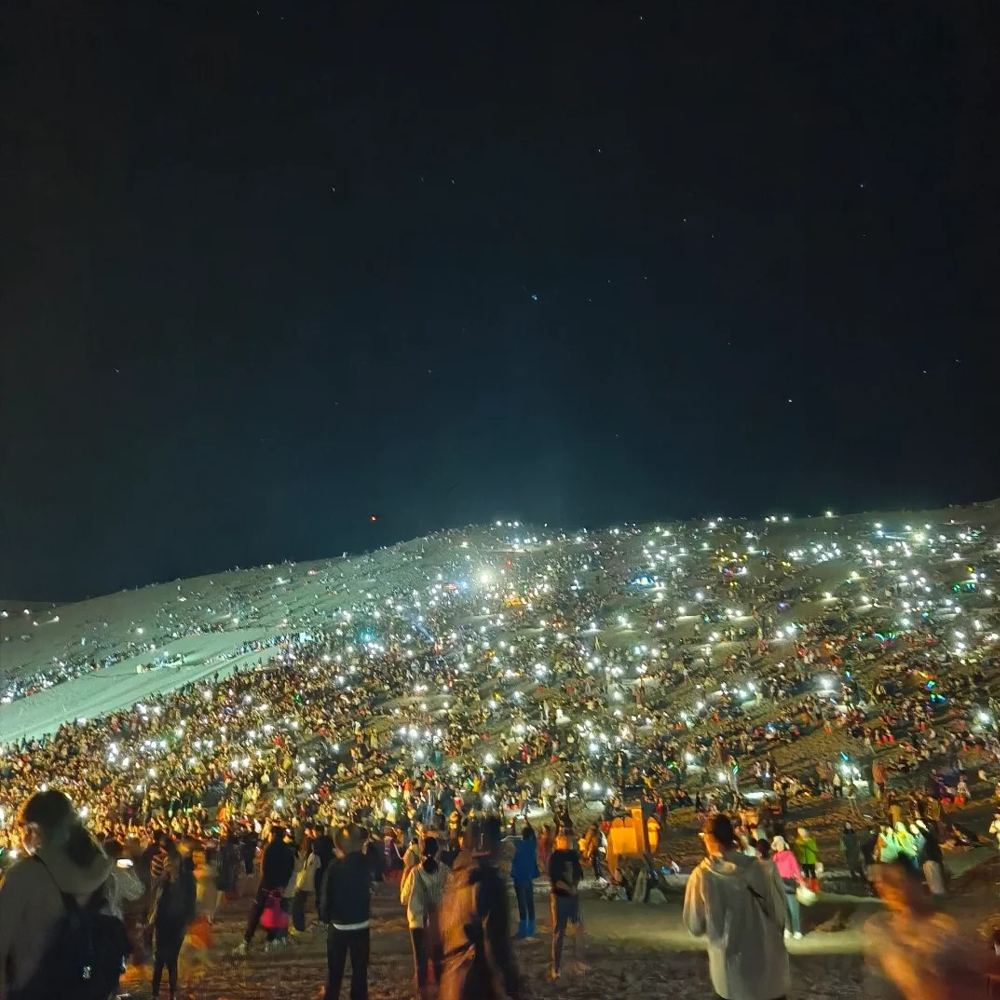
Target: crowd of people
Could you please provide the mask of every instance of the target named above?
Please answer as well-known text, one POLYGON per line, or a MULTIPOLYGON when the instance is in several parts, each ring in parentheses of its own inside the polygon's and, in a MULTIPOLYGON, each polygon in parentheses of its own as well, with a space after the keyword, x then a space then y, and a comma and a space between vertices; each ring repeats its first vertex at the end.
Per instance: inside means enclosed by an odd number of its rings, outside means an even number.
MULTIPOLYGON (((162 971, 176 970, 176 934, 213 910, 260 855, 265 861, 244 944, 249 950, 260 922, 274 948, 298 932, 311 895, 322 915, 324 878, 339 855, 378 854, 386 870, 409 874, 404 893, 419 981, 443 961, 427 912, 457 912, 449 894, 508 833, 520 937, 534 937, 533 864, 549 873, 553 890, 553 975, 559 974, 563 932, 575 923, 581 860, 631 896, 628 874, 601 871, 600 828, 638 802, 667 829, 684 809, 712 819, 742 809, 745 858, 771 861, 796 888, 775 898, 794 937, 798 889, 814 892, 820 853, 811 838, 772 827, 800 802, 828 798, 877 801, 875 828, 861 810, 843 836, 845 861, 867 888, 877 865, 899 860, 938 891, 942 849, 969 837, 954 809, 981 791, 1000 754, 996 725, 1000 706, 989 686, 997 659, 997 607, 992 589, 999 555, 985 528, 941 523, 906 529, 818 519, 790 545, 784 524, 730 521, 525 537, 518 525, 479 533, 445 532, 392 557, 394 571, 380 571, 377 555, 365 557, 366 583, 337 596, 338 605, 286 612, 281 633, 239 644, 240 656, 259 650, 256 662, 231 671, 221 656, 218 674, 94 719, 67 721, 52 735, 6 746, 0 765, 0 868, 23 862, 21 810, 38 789, 68 794, 78 817, 137 880, 144 927, 163 922, 162 971), (481 840, 465 864, 461 846, 469 830, 481 840), (164 885, 176 886, 175 906, 153 901, 164 885), (514 830, 518 817, 534 817, 536 825, 514 830), (153 874, 152 847, 166 855, 153 874)), ((330 968, 365 962, 352 903, 331 920, 330 968)), ((261 593, 243 593, 237 598, 190 604, 200 623, 209 609, 260 618, 261 593)), ((280 582, 289 602, 314 573, 289 565, 280 582)), ((169 611, 178 634, 194 624, 169 611)))

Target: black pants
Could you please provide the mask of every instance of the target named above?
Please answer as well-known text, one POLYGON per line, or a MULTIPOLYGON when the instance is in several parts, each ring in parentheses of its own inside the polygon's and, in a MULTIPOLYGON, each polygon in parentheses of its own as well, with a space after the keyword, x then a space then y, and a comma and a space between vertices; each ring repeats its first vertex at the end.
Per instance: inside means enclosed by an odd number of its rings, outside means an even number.
POLYGON ((816 878, 816 873, 815 864, 802 863, 801 868, 802 874, 804 878, 812 879, 816 878))
POLYGON ((292 900, 291 907, 291 916, 292 924, 296 931, 300 932, 304 932, 306 928, 306 909, 309 899, 312 894, 302 890, 297 890, 292 900))
POLYGON ((422 989, 427 985, 428 977, 427 972, 429 960, 434 970, 434 977, 436 982, 440 983, 443 960, 443 951, 440 939, 440 935, 433 933, 433 928, 411 928, 410 933, 418 988, 422 989))
POLYGON ((368 1000, 367 978, 370 946, 370 928, 356 930, 342 931, 331 925, 329 929, 327 946, 328 977, 324 1000, 339 1000, 341 986, 345 971, 348 954, 350 954, 351 972, 350 1000, 368 1000))
POLYGON ((254 901, 249 914, 245 935, 245 941, 249 945, 257 928, 261 916, 265 907, 266 901, 269 891, 261 885, 257 890, 254 901))
POLYGON ((533 891, 533 883, 529 880, 514 880, 514 887, 519 913, 519 920, 524 921, 526 920, 535 921, 535 909, 533 891))
POLYGON ((152 991, 155 996, 159 990, 163 972, 165 967, 168 975, 168 982, 171 995, 176 994, 178 975, 178 960, 185 933, 184 927, 164 927, 156 926, 155 931, 155 939, 154 960, 152 982, 152 991))

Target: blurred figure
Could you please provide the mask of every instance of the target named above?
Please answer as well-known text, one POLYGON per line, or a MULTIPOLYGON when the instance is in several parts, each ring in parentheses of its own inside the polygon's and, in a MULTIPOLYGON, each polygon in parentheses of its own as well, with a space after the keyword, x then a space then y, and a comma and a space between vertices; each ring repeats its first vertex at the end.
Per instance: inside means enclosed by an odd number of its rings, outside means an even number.
POLYGON ((152 858, 150 872, 154 895, 153 907, 149 917, 149 924, 153 930, 154 956, 152 983, 152 998, 158 1000, 163 972, 167 971, 170 1000, 176 1000, 178 976, 178 960, 186 931, 194 917, 196 901, 196 885, 190 858, 183 858, 171 840, 161 844, 161 851, 152 858))
POLYGON ((574 952, 579 959, 581 916, 578 889, 583 873, 579 855, 571 827, 565 826, 559 830, 555 840, 555 848, 549 860, 549 870, 551 889, 552 943, 550 977, 554 981, 561 975, 561 962, 567 926, 572 924, 574 928, 574 952))
POLYGON ((216 882, 217 890, 216 910, 226 898, 235 898, 238 888, 240 873, 243 867, 238 838, 234 832, 229 832, 221 841, 217 849, 217 858, 216 862, 217 874, 216 882))
POLYGON ((499 821, 491 817, 471 822, 465 829, 461 849, 456 860, 442 900, 441 912, 444 964, 437 1000, 517 1000, 520 996, 520 982, 510 943, 508 910, 505 885, 497 870, 501 841, 499 821))
POLYGON ((987 975, 998 971, 994 956, 988 957, 969 947, 953 919, 937 910, 907 863, 876 865, 872 871, 878 894, 885 904, 886 910, 868 919, 863 937, 866 961, 873 980, 866 994, 872 997, 901 997, 905 1000, 966 1000, 986 994, 987 975))

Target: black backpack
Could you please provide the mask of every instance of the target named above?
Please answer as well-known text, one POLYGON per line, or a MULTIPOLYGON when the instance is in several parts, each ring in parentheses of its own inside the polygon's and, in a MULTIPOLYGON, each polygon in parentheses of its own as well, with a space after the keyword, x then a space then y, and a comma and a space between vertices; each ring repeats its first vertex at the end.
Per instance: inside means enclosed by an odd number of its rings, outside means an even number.
POLYGON ((10 993, 10 1000, 104 1000, 116 994, 130 947, 122 920, 102 910, 107 905, 106 886, 101 886, 82 907, 72 895, 60 892, 64 909, 63 915, 53 931, 50 943, 34 976, 23 988, 10 993))

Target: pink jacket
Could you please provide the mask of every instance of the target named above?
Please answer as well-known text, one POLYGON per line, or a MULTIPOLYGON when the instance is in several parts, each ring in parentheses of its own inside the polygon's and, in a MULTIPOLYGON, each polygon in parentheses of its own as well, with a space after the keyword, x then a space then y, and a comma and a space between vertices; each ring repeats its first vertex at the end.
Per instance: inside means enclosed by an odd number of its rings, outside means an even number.
POLYGON ((779 874, 782 879, 793 879, 800 881, 802 877, 799 863, 791 849, 775 852, 770 859, 775 863, 779 874))

